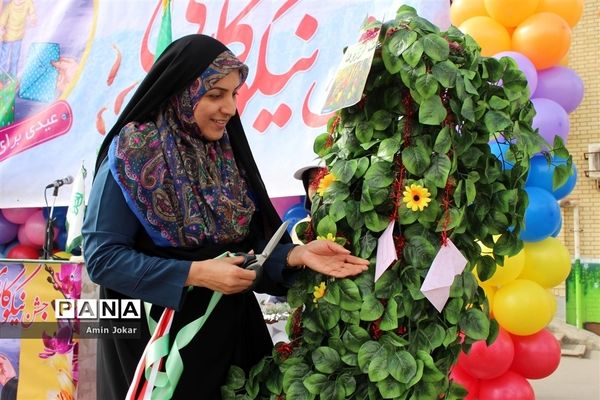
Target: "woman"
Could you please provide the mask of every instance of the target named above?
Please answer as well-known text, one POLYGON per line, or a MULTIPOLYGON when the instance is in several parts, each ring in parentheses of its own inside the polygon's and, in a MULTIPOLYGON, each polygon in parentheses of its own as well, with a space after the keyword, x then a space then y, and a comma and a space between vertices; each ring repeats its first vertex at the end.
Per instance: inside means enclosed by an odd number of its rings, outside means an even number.
MULTIPOLYGON (((182 398, 190 391, 199 399, 218 399, 229 367, 234 364, 247 370, 271 351, 272 344, 254 294, 248 289, 256 276, 255 272, 238 267, 244 257, 214 258, 226 252, 260 251, 281 223, 270 201, 248 145, 236 108, 236 96, 247 75, 247 68, 219 41, 205 35, 189 35, 174 42, 164 51, 137 90, 102 145, 96 167, 96 174, 84 222, 84 254, 91 279, 100 284, 102 298, 135 298, 177 311, 171 332, 176 332, 187 323, 202 315, 214 290, 225 294, 199 333, 182 351, 184 371, 173 397, 182 398)), ((295 270, 302 266, 336 277, 355 275, 367 269, 368 261, 353 256, 344 248, 328 241, 315 241, 303 246, 293 246, 286 235, 265 263, 263 277, 253 290, 276 295, 284 294, 295 270)), ((98 399, 123 399, 150 333, 145 330, 141 340, 100 339, 98 351, 98 399)))

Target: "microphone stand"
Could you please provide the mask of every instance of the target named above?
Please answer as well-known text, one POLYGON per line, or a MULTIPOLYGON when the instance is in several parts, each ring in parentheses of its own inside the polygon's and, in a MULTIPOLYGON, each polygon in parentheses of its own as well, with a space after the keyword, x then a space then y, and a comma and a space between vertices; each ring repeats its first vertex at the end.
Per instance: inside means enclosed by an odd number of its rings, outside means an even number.
POLYGON ((53 215, 55 204, 57 199, 59 186, 55 184, 52 196, 55 197, 51 205, 47 222, 46 226, 44 243, 43 250, 43 259, 53 259, 52 255, 54 240, 54 225, 55 221, 53 215))

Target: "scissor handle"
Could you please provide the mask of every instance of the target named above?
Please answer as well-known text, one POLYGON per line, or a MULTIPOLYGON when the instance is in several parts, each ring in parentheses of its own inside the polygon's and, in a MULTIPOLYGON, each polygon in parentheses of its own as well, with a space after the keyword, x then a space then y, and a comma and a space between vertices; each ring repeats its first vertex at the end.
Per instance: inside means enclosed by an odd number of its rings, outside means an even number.
POLYGON ((257 258, 255 254, 243 253, 244 252, 239 252, 233 254, 236 256, 240 256, 244 257, 244 261, 240 264, 238 266, 245 269, 250 270, 254 270, 256 274, 256 277, 253 282, 251 286, 244 291, 249 291, 254 289, 262 277, 263 267, 261 263, 259 263, 257 258))

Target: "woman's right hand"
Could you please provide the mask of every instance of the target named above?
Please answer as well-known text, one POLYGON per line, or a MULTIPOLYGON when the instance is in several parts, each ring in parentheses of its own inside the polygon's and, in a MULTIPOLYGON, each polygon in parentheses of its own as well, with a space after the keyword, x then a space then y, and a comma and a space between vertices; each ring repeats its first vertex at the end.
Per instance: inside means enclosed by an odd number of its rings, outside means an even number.
POLYGON ((243 292, 251 286, 256 276, 256 272, 252 270, 248 270, 238 267, 244 262, 244 257, 240 256, 234 256, 192 262, 186 283, 185 281, 186 286, 192 286, 205 287, 224 294, 233 294, 243 292))

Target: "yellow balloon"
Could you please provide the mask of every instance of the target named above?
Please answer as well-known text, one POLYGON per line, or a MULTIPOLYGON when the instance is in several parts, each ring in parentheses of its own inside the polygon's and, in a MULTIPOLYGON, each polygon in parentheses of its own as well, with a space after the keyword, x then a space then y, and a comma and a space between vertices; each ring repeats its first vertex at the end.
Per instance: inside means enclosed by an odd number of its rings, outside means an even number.
POLYGON ((537 12, 552 12, 564 18, 571 27, 574 27, 580 19, 583 12, 584 4, 584 0, 541 0, 536 11, 537 12))
POLYGON ((502 51, 507 51, 511 49, 511 38, 506 28, 502 25, 490 17, 486 16, 478 16, 467 19, 457 28, 465 34, 471 35, 481 48, 481 55, 490 57, 502 51))
MULTIPOLYGON (((501 286, 516 279, 522 273, 525 263, 525 255, 522 249, 519 253, 511 257, 504 257, 504 266, 496 265, 496 270, 492 277, 482 283, 487 286, 501 286)), ((484 245, 480 242, 479 244, 482 250, 482 254, 486 254, 492 256, 492 250, 484 245)))
POLYGON ((72 254, 65 251, 59 251, 53 254, 57 258, 64 260, 68 260, 71 258, 72 254))
POLYGON ((455 0, 452 4, 450 8, 450 21, 454 26, 458 26, 468 19, 475 16, 486 16, 488 15, 485 9, 484 0, 455 0))
POLYGON ((493 18, 505 27, 514 27, 531 15, 534 14, 538 6, 540 0, 484 0, 485 8, 489 16, 493 18))
POLYGON ((509 332, 516 335, 527 336, 538 332, 546 326, 552 317, 551 303, 547 291, 538 284, 532 281, 523 279, 517 279, 498 289, 494 297, 494 303, 493 308, 495 317, 500 326, 509 332))
POLYGON ((497 290, 497 288, 493 286, 487 285, 480 285, 484 291, 486 297, 488 301, 490 309, 490 316, 494 315, 493 314, 493 303, 495 294, 497 290))
POLYGON ((519 278, 532 280, 538 283, 545 288, 552 288, 564 281, 569 275, 571 268, 571 258, 568 250, 561 241, 553 237, 549 237, 539 242, 526 242, 524 245, 524 267, 519 278))
POLYGON ((547 296, 547 301, 549 302, 550 312, 549 319, 546 324, 547 325, 551 322, 554 317, 556 313, 557 307, 557 302, 556 297, 554 294, 551 290, 546 290, 547 296))

